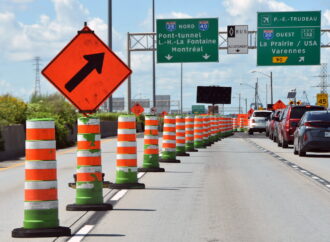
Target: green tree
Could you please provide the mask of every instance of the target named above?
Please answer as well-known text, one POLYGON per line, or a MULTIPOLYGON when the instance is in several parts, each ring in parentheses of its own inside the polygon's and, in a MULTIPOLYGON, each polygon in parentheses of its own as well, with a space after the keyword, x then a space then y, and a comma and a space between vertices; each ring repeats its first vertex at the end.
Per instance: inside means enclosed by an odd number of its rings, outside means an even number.
POLYGON ((50 94, 52 95, 36 96, 32 96, 28 105, 27 112, 27 119, 40 118, 53 118, 55 121, 56 133, 57 147, 59 148, 68 146, 72 145, 72 141, 68 140, 67 137, 72 130, 76 121, 78 116, 73 106, 67 102, 63 96, 59 94, 50 94))
POLYGON ((25 122, 26 118, 26 114, 27 106, 25 102, 18 98, 12 96, 8 94, 0 96, 0 125, 21 124, 25 122))

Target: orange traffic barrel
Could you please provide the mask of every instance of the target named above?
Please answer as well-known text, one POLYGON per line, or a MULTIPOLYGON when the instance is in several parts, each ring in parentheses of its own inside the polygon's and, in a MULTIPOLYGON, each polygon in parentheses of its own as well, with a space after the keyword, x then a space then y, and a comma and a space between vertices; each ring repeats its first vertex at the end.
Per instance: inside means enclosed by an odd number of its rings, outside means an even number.
POLYGON ((136 132, 136 119, 135 115, 120 115, 118 118, 118 124, 117 147, 117 152, 116 175, 116 179, 115 183, 110 184, 110 188, 115 189, 144 189, 145 185, 142 183, 138 183, 137 170, 137 155, 136 132))
POLYGON ((154 115, 146 115, 145 118, 144 144, 144 155, 143 164, 141 168, 138 168, 138 172, 164 172, 165 170, 164 168, 160 168, 159 165, 159 147, 158 126, 158 117, 154 115))
POLYGON ((181 163, 179 162, 181 161, 176 159, 176 120, 175 116, 165 115, 164 118, 163 136, 162 145, 162 150, 161 157, 159 161, 161 162, 172 163, 181 163))
POLYGON ((80 117, 78 120, 77 151, 76 186, 75 184, 76 192, 76 203, 67 205, 66 209, 69 211, 103 211, 112 209, 112 205, 107 203, 103 203, 103 182, 101 158, 101 147, 100 142, 101 138, 100 131, 100 119, 95 117, 80 117))
POLYGON ((12 237, 22 238, 41 237, 71 236, 71 231, 69 227, 59 227, 58 210, 57 172, 56 155, 55 127, 54 120, 50 119, 32 119, 26 121, 26 150, 25 173, 24 217, 23 228, 17 228, 12 231, 12 237))
POLYGON ((193 115, 189 115, 185 117, 185 148, 187 152, 198 152, 198 150, 194 149, 194 117, 193 115))
POLYGON ((184 116, 180 115, 177 115, 176 118, 176 156, 190 156, 188 155, 190 154, 186 153, 185 142, 186 142, 185 135, 185 120, 184 116))

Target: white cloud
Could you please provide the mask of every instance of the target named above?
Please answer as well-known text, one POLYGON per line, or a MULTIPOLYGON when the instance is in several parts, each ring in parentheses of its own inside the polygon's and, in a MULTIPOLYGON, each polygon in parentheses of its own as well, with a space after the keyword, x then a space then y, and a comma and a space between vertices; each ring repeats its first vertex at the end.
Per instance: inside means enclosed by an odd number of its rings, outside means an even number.
MULTIPOLYGON (((54 6, 56 18, 52 19, 48 16, 44 14, 39 16, 39 22, 32 24, 25 24, 18 21, 13 13, 9 12, 0 12, 0 33, 1 37, 0 42, 0 46, 7 46, 7 48, 1 48, 0 53, 1 55, 10 60, 19 61, 29 60, 36 56, 41 56, 42 59, 49 59, 53 57, 72 39, 79 29, 83 28, 83 24, 86 20, 89 25, 102 40, 107 41, 107 30, 108 26, 101 18, 92 18, 90 15, 88 10, 77 0, 52 0, 54 6)), ((120 34, 114 30, 113 33, 114 42, 119 43, 123 42, 120 34)), ((121 50, 124 46, 119 46, 121 50)))
POLYGON ((326 9, 328 10, 325 10, 323 14, 324 20, 324 25, 330 25, 330 9, 326 9))
POLYGON ((229 24, 245 24, 249 23, 249 25, 255 27, 256 19, 256 13, 263 11, 292 11, 295 9, 283 2, 275 0, 224 0, 223 5, 227 13, 231 16, 229 24))

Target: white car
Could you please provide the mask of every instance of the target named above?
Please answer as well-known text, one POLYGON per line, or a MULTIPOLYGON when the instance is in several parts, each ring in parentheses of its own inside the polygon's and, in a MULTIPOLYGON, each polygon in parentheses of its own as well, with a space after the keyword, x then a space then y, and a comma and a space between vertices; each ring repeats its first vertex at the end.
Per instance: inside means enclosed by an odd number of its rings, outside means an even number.
POLYGON ((254 131, 255 132, 265 132, 266 130, 266 123, 269 118, 270 114, 271 116, 272 111, 264 110, 255 110, 249 119, 249 124, 248 133, 252 135, 254 131))

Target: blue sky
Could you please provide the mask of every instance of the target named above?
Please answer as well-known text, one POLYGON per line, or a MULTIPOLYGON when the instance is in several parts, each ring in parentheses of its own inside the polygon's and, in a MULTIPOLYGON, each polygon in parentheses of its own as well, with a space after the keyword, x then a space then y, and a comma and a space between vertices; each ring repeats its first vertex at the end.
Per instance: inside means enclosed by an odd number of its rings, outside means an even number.
MULTIPOLYGON (((43 67, 70 41, 86 21, 105 42, 107 42, 107 0, 0 0, 0 94, 10 93, 27 101, 33 91, 35 75, 33 63, 33 57, 40 56, 43 67)), ((288 67, 256 67, 256 50, 249 50, 249 55, 227 55, 226 51, 219 51, 219 63, 184 64, 184 94, 183 105, 186 110, 196 101, 196 85, 210 85, 233 86, 233 93, 232 106, 238 107, 238 93, 250 103, 253 101, 254 90, 238 83, 253 85, 259 76, 260 94, 261 101, 265 104, 266 94, 266 85, 269 81, 268 77, 249 73, 253 70, 258 70, 266 73, 273 72, 274 78, 274 100, 281 99, 287 103, 286 95, 290 89, 297 88, 298 98, 302 98, 302 92, 306 91, 311 102, 315 102, 315 95, 320 89, 312 86, 319 84, 319 78, 313 76, 319 75, 320 66, 288 67)), ((298 11, 321 10, 322 18, 322 29, 330 29, 330 0, 324 0, 304 1, 300 0, 201 0, 156 0, 156 18, 219 17, 219 29, 224 30, 227 25, 242 24, 249 24, 249 30, 256 30, 256 12, 269 11, 298 11)), ((151 0, 113 0, 113 49, 126 63, 126 50, 127 32, 151 32, 151 0)), ((150 52, 132 53, 132 97, 141 98, 151 98, 152 65, 150 52)), ((179 100, 180 70, 180 64, 157 64, 157 94, 172 94, 172 100, 179 100)), ((57 92, 42 76, 41 85, 43 94, 57 92)), ((322 48, 321 53, 321 63, 329 63, 330 55, 330 50, 322 48)), ((127 95, 125 82, 113 95, 117 97, 127 95)), ((268 92, 268 103, 270 98, 268 92)))

